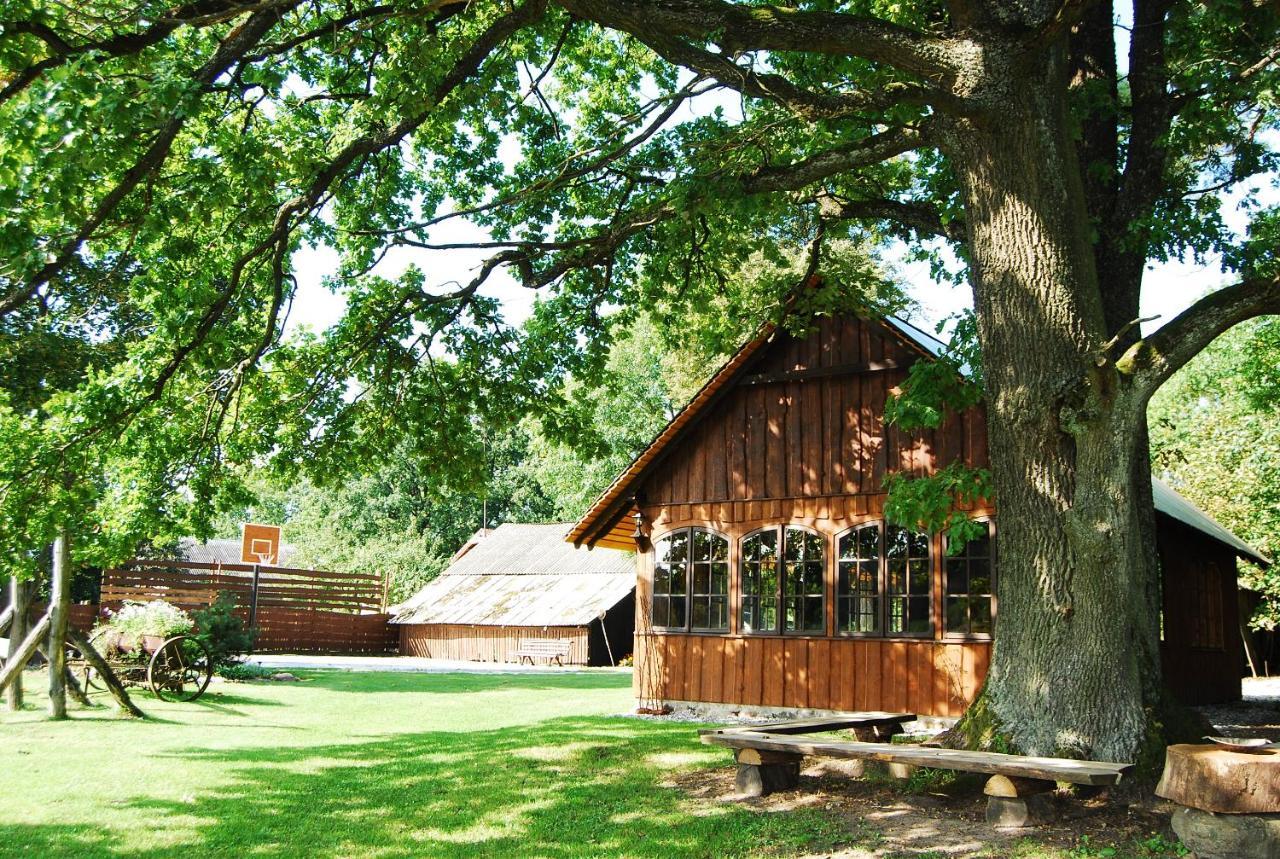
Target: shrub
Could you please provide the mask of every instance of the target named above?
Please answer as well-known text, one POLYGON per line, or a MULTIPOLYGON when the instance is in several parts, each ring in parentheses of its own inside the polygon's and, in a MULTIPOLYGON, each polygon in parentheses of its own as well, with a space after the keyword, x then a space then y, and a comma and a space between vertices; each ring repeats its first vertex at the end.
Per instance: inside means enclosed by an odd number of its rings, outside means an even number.
POLYGON ((277 671, 254 663, 230 662, 218 665, 217 670, 218 675, 227 680, 240 682, 270 678, 277 671))
POLYGON ((236 603, 233 594, 221 590, 211 605, 195 614, 195 625, 198 637, 207 647, 216 666, 223 666, 235 663, 252 648, 256 632, 246 628, 240 617, 234 613, 236 603))

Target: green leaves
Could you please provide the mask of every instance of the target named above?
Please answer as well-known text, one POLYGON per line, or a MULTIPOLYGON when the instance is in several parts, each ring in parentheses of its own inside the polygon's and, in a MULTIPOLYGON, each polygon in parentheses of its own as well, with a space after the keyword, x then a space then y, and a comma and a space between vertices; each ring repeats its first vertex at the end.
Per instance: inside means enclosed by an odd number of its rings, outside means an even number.
POLYGON ((885 476, 884 487, 888 494, 884 511, 887 521, 909 528, 934 533, 941 531, 946 534, 948 551, 954 553, 962 552, 966 543, 987 533, 988 523, 971 519, 966 512, 983 501, 994 501, 991 473, 986 469, 973 469, 960 462, 953 462, 928 477, 913 477, 900 473, 890 473, 885 476))

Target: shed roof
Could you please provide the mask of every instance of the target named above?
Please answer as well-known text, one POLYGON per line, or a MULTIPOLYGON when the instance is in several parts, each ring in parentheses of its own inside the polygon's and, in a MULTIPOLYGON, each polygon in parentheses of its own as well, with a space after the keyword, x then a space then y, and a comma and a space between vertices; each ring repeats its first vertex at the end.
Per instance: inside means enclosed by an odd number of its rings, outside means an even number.
MULTIPOLYGON (((242 541, 238 539, 213 539, 202 542, 189 537, 179 539, 178 550, 181 560, 193 562, 230 564, 242 564, 242 541)), ((290 544, 281 544, 277 566, 289 566, 291 560, 296 553, 296 547, 290 544)))
MULTIPOLYGON (((578 545, 630 548, 634 546, 630 526, 624 518, 635 509, 632 499, 636 490, 653 465, 660 461, 698 417, 731 387, 765 345, 773 340, 776 326, 768 325, 711 377, 692 399, 629 466, 615 480, 572 528, 566 539, 578 545)), ((1161 481, 1153 478, 1153 499, 1156 510, 1229 546, 1240 556, 1267 566, 1270 561, 1161 481)), ((944 342, 902 319, 889 315, 880 320, 883 327, 907 346, 923 353, 927 357, 940 357, 947 348, 944 342)))
POLYGON ((635 587, 635 556, 621 551, 595 552, 566 543, 569 524, 507 524, 473 537, 440 575, 402 605, 391 623, 526 626, 581 626, 592 622, 628 596, 635 587))

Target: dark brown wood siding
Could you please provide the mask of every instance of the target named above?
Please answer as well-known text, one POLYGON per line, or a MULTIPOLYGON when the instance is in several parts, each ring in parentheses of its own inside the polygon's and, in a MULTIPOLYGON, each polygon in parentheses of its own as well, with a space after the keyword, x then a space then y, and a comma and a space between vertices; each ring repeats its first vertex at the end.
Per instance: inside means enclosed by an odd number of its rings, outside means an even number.
POLYGON ((1240 635, 1236 560, 1231 549, 1199 532, 1171 519, 1160 517, 1158 545, 1163 581, 1162 597, 1163 617, 1161 650, 1164 677, 1174 695, 1186 704, 1210 704, 1238 700, 1241 696, 1241 671, 1244 657, 1240 635))
POLYGON ((659 465, 642 490, 646 505, 658 507, 694 503, 880 494, 885 471, 898 469, 922 476, 959 458, 974 466, 986 466, 986 424, 981 408, 972 409, 936 429, 908 433, 883 427, 885 397, 906 378, 909 365, 920 355, 864 321, 823 319, 812 335, 802 340, 782 333, 748 370, 745 379, 704 414, 685 441, 659 465), (754 378, 815 372, 832 375, 751 383, 754 378), (857 371, 871 365, 882 369, 857 371))

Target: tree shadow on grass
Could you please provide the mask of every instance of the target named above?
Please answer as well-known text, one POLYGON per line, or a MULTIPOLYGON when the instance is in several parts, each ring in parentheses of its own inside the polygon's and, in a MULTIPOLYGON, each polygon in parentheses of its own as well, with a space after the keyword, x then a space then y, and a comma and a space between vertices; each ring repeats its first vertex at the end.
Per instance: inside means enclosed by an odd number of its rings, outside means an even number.
POLYGON ((763 814, 738 805, 698 806, 661 782, 672 769, 725 764, 722 753, 699 745, 692 727, 607 718, 568 718, 515 728, 467 733, 425 732, 370 742, 297 748, 203 749, 172 755, 174 767, 201 760, 229 763, 235 769, 232 783, 184 800, 136 799, 127 804, 168 831, 165 846, 129 845, 140 833, 86 825, 0 825, 0 851, 43 856, 316 856, 547 857, 553 859, 594 856, 727 857, 822 850, 839 840, 844 830, 830 816, 815 810, 763 814))
POLYGON ((578 673, 553 674, 502 673, 482 674, 406 672, 304 671, 298 673, 304 684, 319 683, 329 690, 341 692, 384 692, 441 693, 450 694, 508 688, 526 690, 569 691, 626 689, 632 686, 632 675, 623 673, 609 674, 578 673))

